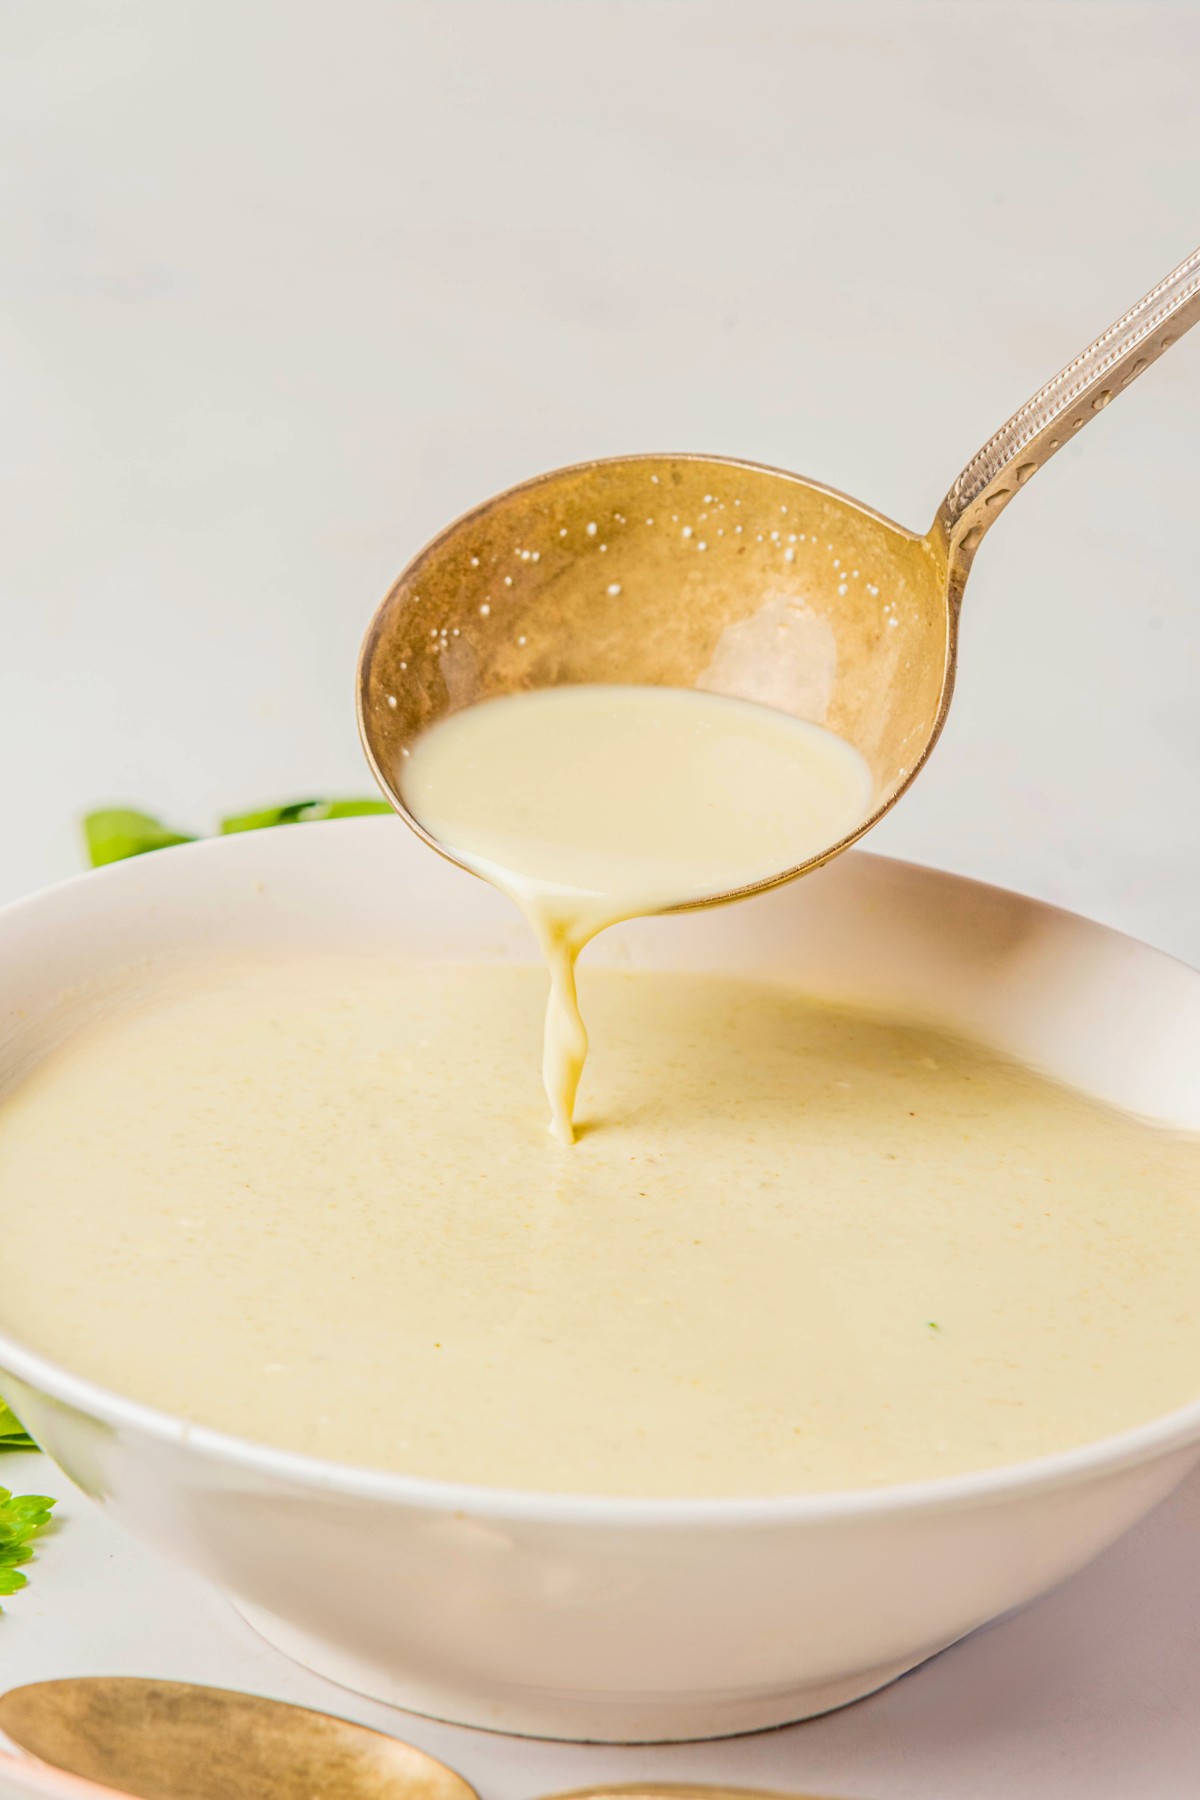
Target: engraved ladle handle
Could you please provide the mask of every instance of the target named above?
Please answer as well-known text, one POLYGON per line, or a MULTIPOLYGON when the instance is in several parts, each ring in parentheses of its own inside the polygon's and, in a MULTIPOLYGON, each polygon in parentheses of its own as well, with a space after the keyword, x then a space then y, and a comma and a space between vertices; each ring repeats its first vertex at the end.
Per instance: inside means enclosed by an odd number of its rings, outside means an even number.
POLYGON ((940 537, 948 555, 951 596, 959 599, 975 551, 989 525, 1023 484, 1094 415, 1103 409, 1200 318, 1200 253, 1197 249, 1047 383, 1000 428, 969 461, 950 488, 938 512, 930 535, 940 537))

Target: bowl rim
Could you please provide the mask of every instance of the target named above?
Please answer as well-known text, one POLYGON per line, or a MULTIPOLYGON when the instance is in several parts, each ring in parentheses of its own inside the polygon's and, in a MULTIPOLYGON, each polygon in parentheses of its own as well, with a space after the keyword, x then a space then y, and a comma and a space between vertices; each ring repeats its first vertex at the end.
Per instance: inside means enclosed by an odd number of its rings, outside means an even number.
MULTIPOLYGON (((1200 1456, 1200 1397, 1126 1430, 1041 1456, 967 1472, 869 1488, 760 1495, 671 1497, 523 1489, 444 1480, 321 1458, 273 1446, 183 1419, 116 1393, 34 1351, 0 1328, 0 1371, 45 1396, 107 1426, 267 1480, 364 1501, 485 1518, 564 1526, 600 1525, 630 1529, 814 1525, 978 1507, 1101 1477, 1193 1447, 1200 1456)), ((943 883, 1003 897, 1116 939, 1200 982, 1200 970, 1132 935, 1016 889, 1005 888, 924 863, 857 850, 852 858, 899 871, 916 869, 943 883)), ((11 922, 88 883, 97 891, 128 878, 139 857, 76 875, 0 906, 0 938, 11 922)), ((363 837, 393 823, 382 815, 307 823, 304 838, 316 848, 318 834, 353 829, 363 837)), ((154 852, 154 863, 220 854, 218 845, 244 845, 244 837, 213 837, 154 852)))

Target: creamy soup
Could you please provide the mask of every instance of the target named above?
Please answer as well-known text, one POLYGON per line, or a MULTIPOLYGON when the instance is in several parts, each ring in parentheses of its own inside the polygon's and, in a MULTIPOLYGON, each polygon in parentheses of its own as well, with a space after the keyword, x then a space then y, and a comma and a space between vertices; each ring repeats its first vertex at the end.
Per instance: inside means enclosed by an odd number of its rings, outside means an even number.
POLYGON ((562 1491, 685 1496, 832 1490, 955 1473, 1055 1451, 1140 1422, 1195 1397, 1200 1369, 1200 1151, 1195 1143, 1120 1116, 970 1045, 913 1026, 817 1005, 784 988, 715 976, 585 970, 581 983, 597 1046, 580 1091, 578 1144, 569 1156, 547 1134, 534 1057, 545 985, 541 970, 497 965, 408 966, 362 957, 315 956, 248 967, 218 962, 165 978, 49 1056, 0 1107, 0 1250, 8 1270, 0 1322, 39 1352, 118 1391, 185 1418, 298 1451, 432 1477, 562 1491))
POLYGON ((543 1071, 555 1135, 570 1143, 574 1100, 589 1044, 576 994, 575 965, 579 952, 599 931, 623 919, 723 893, 775 876, 831 848, 864 821, 874 790, 868 765, 853 747, 826 728, 777 710, 708 692, 661 687, 580 684, 513 694, 467 708, 440 722, 416 741, 404 766, 400 785, 407 805, 433 837, 513 898, 528 916, 548 962, 552 989, 545 1026, 543 1071))

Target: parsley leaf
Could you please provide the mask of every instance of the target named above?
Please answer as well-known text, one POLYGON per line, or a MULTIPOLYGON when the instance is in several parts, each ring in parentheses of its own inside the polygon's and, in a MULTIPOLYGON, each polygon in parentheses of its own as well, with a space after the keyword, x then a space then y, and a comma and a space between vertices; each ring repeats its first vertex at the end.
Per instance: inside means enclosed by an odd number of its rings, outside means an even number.
POLYGON ((6 1489, 0 1487, 0 1595, 6 1596, 17 1592, 28 1583, 20 1568, 33 1559, 32 1539, 50 1523, 54 1500, 45 1496, 32 1495, 15 1497, 6 1489))
POLYGON ((7 1404, 0 1400, 0 1451, 36 1448, 34 1442, 25 1431, 7 1404))
POLYGON ((229 834, 287 824, 390 812, 391 806, 384 800, 366 799, 324 800, 310 799, 227 817, 220 821, 220 834, 229 834))
POLYGON ((133 809, 109 808, 92 812, 84 818, 83 827, 88 855, 92 868, 172 845, 193 841, 191 835, 176 832, 150 815, 133 809))
MULTIPOLYGON (((90 866, 96 867, 169 846, 196 841, 196 834, 179 832, 148 813, 126 808, 108 808, 90 812, 83 820, 83 833, 90 866)), ((390 804, 382 799, 366 798, 328 799, 313 798, 290 802, 224 818, 219 823, 219 833, 224 835, 288 824, 390 812, 390 804)))

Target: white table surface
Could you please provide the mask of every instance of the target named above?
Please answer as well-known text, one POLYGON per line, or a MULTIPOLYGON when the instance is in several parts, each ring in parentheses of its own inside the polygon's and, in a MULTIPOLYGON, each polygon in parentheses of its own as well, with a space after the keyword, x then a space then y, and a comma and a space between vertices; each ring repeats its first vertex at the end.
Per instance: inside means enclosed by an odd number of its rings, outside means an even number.
MULTIPOLYGON (((137 0, 14 0, 0 15, 2 565, 0 569, 0 899, 74 872, 76 815, 90 804, 126 800, 203 829, 222 811, 309 793, 366 791, 350 705, 354 650, 373 603, 417 543, 470 502, 542 466, 631 448, 699 448, 746 455, 816 474, 920 526, 963 461, 1029 391, 1186 253, 1197 238, 1199 7, 1193 4, 804 4, 799 0, 343 0, 209 0, 200 8, 137 0)), ((972 575, 956 708, 936 760, 873 843, 1063 901, 1199 962, 1200 607, 1193 526, 1200 461, 1200 331, 1071 445, 1005 516, 972 575)), ((822 1722, 716 1746, 633 1752, 524 1744, 390 1716, 392 1726, 447 1757, 496 1800, 600 1778, 726 1779, 886 1799, 1192 1797, 1200 1784, 1200 1485, 1194 1484, 1082 1577, 876 1698, 822 1722)), ((30 1586, 0 1620, 0 1682, 79 1671, 146 1671, 256 1688, 380 1721, 389 1715, 287 1665, 198 1583, 165 1567, 71 1495, 30 1586)), ((32 1457, 6 1459, 0 1480, 60 1490, 56 1472, 32 1457)))

